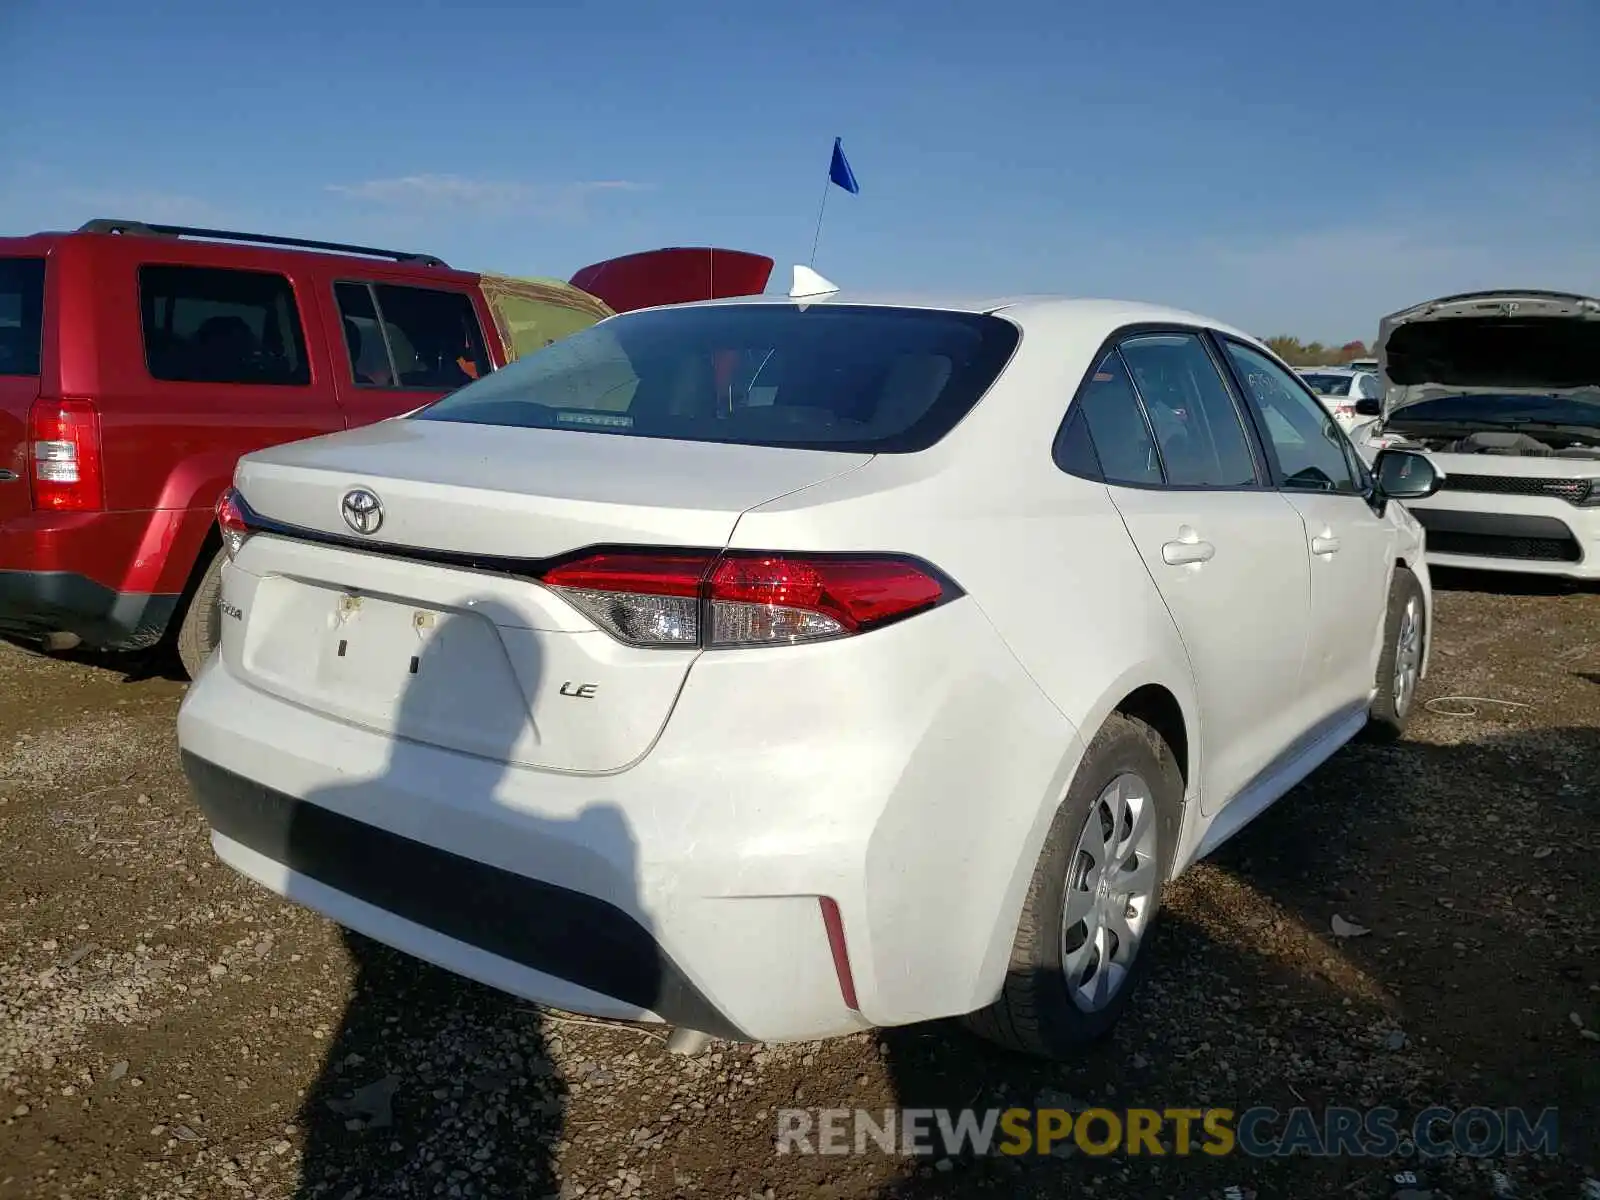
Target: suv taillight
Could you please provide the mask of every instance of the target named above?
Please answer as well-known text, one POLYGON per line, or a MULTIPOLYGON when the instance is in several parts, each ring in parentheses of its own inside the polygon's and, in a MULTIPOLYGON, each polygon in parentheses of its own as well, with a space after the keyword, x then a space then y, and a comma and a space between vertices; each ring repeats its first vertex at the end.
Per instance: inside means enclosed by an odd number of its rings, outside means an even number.
POLYGON ((224 489, 217 502, 215 512, 224 551, 230 561, 235 558, 251 532, 244 513, 238 491, 231 486, 224 489))
POLYGON ((640 647, 729 647, 800 643, 863 633, 933 607, 961 593, 926 564, 898 555, 815 555, 745 551, 598 551, 549 569, 539 578, 620 641, 640 647))
POLYGON ((98 511, 104 506, 99 415, 93 403, 85 399, 40 399, 32 405, 29 418, 30 472, 33 505, 36 509, 54 511, 98 511))

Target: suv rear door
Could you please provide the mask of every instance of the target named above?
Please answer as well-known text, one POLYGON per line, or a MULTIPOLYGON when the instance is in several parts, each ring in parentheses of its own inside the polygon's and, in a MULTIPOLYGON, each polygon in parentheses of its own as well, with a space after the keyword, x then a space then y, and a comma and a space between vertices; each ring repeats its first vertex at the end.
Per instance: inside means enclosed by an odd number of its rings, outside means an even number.
POLYGON ((30 512, 28 424, 30 408, 39 394, 42 350, 43 306, 46 261, 42 254, 13 256, 0 252, 0 524, 30 512))
POLYGON ((339 402, 349 426, 362 426, 412 411, 484 375, 500 364, 492 352, 480 299, 469 284, 441 281, 437 284, 373 275, 338 274, 324 290, 321 304, 339 402))

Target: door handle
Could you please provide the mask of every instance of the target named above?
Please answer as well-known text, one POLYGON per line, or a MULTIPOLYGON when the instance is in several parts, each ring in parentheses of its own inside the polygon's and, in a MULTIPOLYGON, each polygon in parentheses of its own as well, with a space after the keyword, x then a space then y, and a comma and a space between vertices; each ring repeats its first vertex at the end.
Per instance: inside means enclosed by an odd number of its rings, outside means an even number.
POLYGON ((1216 549, 1211 543, 1201 540, 1179 540, 1165 543, 1162 547, 1162 558, 1167 565, 1186 565, 1203 563, 1213 559, 1216 549))
POLYGON ((1330 533, 1313 537, 1311 541, 1311 550, 1314 555, 1332 555, 1340 549, 1340 539, 1330 533))

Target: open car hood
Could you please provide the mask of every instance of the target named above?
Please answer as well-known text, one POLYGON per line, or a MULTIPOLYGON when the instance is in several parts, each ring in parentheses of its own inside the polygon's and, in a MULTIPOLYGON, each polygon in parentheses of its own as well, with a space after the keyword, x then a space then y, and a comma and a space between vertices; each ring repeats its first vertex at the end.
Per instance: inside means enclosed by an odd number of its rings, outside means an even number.
POLYGON ((1561 395, 1600 387, 1600 299, 1572 293, 1528 289, 1465 293, 1427 301, 1381 318, 1376 353, 1384 389, 1383 414, 1385 421, 1395 412, 1415 403, 1444 396, 1483 394, 1518 394, 1561 395))
POLYGON ((774 265, 774 259, 751 252, 720 248, 672 247, 634 253, 586 266, 571 277, 570 284, 600 299, 617 313, 659 305, 762 294, 774 265))
POLYGON ((513 361, 617 313, 650 306, 762 294, 775 260, 750 252, 716 248, 665 248, 638 252, 592 264, 579 270, 570 281, 481 272, 479 281, 507 361, 513 361))

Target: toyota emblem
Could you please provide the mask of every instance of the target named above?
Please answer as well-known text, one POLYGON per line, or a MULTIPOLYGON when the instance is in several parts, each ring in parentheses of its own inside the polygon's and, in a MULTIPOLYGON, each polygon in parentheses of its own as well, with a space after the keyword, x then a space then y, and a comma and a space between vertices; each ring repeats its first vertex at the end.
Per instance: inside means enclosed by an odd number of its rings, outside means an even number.
POLYGON ((355 532, 365 535, 373 534, 381 527, 384 513, 381 501, 373 492, 358 487, 346 493, 341 500, 341 514, 346 524, 355 532))

